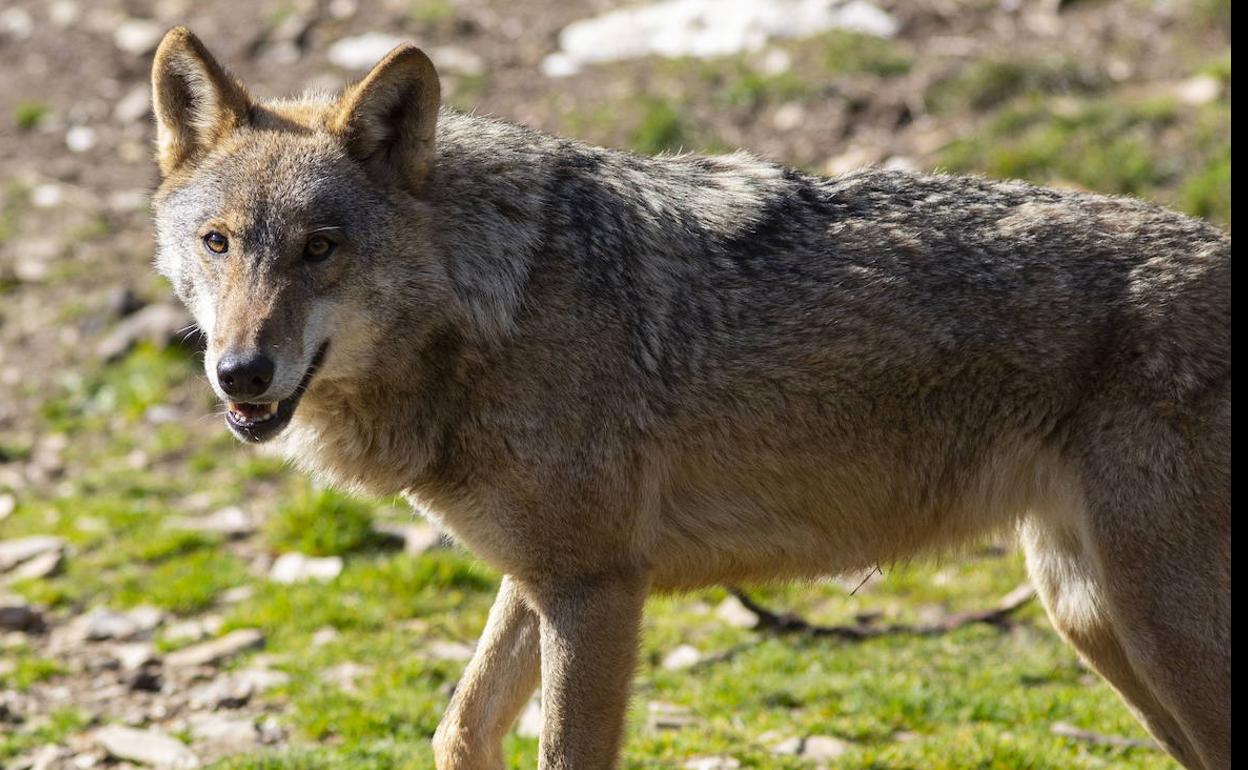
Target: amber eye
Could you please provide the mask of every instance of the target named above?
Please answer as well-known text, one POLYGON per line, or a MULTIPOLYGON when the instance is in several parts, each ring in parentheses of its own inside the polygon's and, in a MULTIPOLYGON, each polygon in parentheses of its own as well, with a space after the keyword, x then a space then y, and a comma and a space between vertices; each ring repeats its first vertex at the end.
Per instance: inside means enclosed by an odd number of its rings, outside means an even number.
POLYGON ((303 256, 306 261, 311 262, 319 262, 329 258, 333 253, 338 245, 335 242, 322 235, 313 235, 306 243, 303 256))
POLYGON ((214 254, 219 255, 225 254, 228 250, 229 246, 228 238, 222 234, 216 231, 212 231, 203 236, 202 240, 205 247, 208 251, 214 254))

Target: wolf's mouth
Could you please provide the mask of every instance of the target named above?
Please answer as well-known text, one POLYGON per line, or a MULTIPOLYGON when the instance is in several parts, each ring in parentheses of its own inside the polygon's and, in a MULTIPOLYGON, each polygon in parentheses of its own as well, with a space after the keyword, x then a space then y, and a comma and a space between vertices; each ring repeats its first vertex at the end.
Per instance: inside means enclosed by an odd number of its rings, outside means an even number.
POLYGON ((291 420, 301 398, 309 386, 314 376, 324 360, 328 346, 328 342, 321 345, 300 382, 291 395, 277 402, 251 403, 227 402, 226 422, 229 428, 242 440, 253 443, 263 442, 275 436, 282 431, 291 420))

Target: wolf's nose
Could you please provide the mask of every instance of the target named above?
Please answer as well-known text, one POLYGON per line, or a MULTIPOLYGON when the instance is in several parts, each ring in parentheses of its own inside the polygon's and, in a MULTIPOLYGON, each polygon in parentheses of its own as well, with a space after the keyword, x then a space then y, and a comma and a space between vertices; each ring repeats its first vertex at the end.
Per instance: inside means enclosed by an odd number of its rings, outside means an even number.
POLYGON ((267 390, 273 379, 275 365, 271 358, 257 352, 241 354, 227 354, 220 359, 216 368, 218 381, 223 391, 231 398, 242 401, 260 396, 267 390))

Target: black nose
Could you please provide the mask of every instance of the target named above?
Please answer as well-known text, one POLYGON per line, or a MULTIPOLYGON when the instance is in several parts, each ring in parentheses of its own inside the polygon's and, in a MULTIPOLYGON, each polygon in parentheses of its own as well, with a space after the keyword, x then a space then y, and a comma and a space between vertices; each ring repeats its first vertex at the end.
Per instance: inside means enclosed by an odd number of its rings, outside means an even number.
POLYGON ((216 368, 218 381, 223 391, 232 398, 241 401, 262 395, 269 387, 273 378, 275 367, 273 360, 259 352, 236 354, 226 354, 219 361, 216 368))

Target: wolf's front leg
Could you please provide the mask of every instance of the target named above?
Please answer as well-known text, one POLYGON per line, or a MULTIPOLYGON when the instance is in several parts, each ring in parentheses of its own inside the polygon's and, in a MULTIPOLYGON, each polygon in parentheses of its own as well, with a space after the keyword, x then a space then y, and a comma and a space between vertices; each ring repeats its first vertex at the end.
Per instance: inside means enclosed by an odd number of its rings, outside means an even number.
POLYGON ((540 617, 543 717, 543 727, 540 741, 540 770, 609 770, 615 767, 621 742, 638 644, 640 623, 648 585, 643 575, 628 573, 535 586, 525 586, 540 617))
POLYGON ((437 770, 503 770, 502 740, 520 710, 537 685, 540 674, 538 618, 522 597, 514 580, 505 576, 476 651, 457 687, 447 711, 438 727, 433 740, 437 770))

